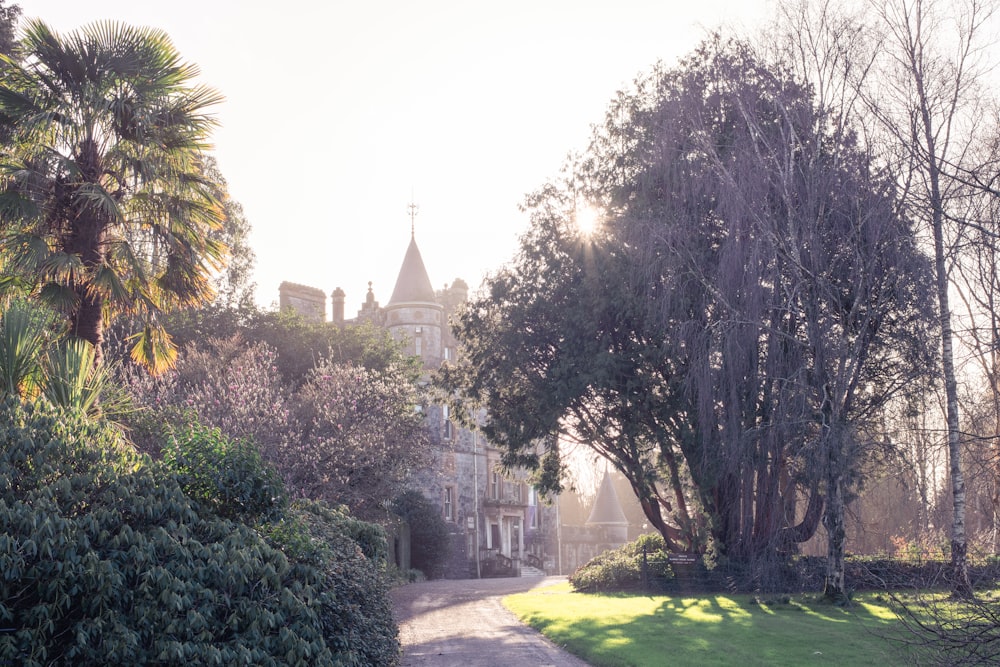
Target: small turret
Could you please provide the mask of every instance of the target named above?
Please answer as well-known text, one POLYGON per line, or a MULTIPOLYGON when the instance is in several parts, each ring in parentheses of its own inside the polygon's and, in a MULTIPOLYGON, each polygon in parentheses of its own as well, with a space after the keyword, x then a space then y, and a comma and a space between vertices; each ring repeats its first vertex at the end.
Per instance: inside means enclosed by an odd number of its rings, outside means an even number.
POLYGON ((378 323, 379 303, 375 299, 373 288, 373 283, 369 281, 365 300, 357 314, 356 320, 359 322, 369 322, 378 323))
POLYGON ((456 278, 453 282, 450 288, 450 291, 453 302, 459 304, 463 303, 468 300, 468 290, 469 292, 468 284, 460 278, 456 278))
POLYGON ((610 473, 606 470, 594 502, 591 513, 587 521, 587 525, 603 528, 609 542, 620 544, 627 542, 628 530, 628 521, 623 511, 611 478, 610 473))

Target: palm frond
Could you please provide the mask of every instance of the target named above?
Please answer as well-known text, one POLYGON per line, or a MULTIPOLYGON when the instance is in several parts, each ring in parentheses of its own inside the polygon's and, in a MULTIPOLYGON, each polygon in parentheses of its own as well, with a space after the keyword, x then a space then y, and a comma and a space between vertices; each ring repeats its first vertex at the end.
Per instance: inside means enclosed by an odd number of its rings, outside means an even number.
POLYGON ((79 256, 75 254, 60 252, 54 252, 48 254, 43 260, 38 263, 39 274, 42 279, 61 284, 70 284, 80 280, 83 276, 85 268, 79 256))
POLYGON ((41 352, 46 341, 49 321, 39 309, 30 307, 22 303, 16 303, 0 314, 0 395, 29 399, 37 393, 40 379, 40 360, 41 352))
POLYGON ((78 338, 72 338, 50 351, 45 357, 44 380, 42 394, 48 402, 55 406, 76 411, 91 417, 101 415, 101 396, 112 387, 113 382, 105 366, 96 364, 96 353, 93 346, 88 342, 78 338))
MULTIPOLYGON (((149 283, 148 262, 137 254, 135 242, 131 242, 127 239, 113 239, 108 241, 106 248, 107 262, 122 276, 128 285, 143 285, 149 283)), ((135 290, 129 288, 130 293, 135 290)))
POLYGON ((70 287, 64 284, 48 282, 42 285, 38 295, 41 302, 58 311, 66 313, 74 311, 79 303, 79 297, 70 287))
MULTIPOLYGON (((38 215, 38 207, 36 201, 15 189, 6 186, 13 181, 8 178, 5 183, 0 181, 0 220, 7 221, 21 221, 32 218, 38 215)), ((0 164, 0 174, 8 173, 9 164, 0 164)))
POLYGON ((112 302, 116 305, 118 310, 125 312, 131 312, 130 304, 132 300, 130 292, 116 270, 108 264, 101 264, 91 277, 89 289, 90 293, 112 302))
POLYGON ((14 272, 35 273, 43 266, 51 254, 51 250, 46 240, 37 234, 20 232, 13 230, 0 238, 0 254, 4 256, 5 265, 14 272))
POLYGON ((0 307, 3 307, 14 298, 27 296, 31 293, 33 286, 33 282, 28 278, 22 275, 0 275, 0 307))
POLYGON ((132 360, 146 368, 154 375, 158 375, 172 368, 177 358, 177 349, 168 333, 160 325, 148 325, 128 339, 134 343, 129 353, 132 360))
POLYGON ((77 187, 74 194, 83 209, 93 211, 104 220, 111 220, 115 224, 125 224, 124 214, 118 202, 106 189, 99 184, 84 183, 77 187))

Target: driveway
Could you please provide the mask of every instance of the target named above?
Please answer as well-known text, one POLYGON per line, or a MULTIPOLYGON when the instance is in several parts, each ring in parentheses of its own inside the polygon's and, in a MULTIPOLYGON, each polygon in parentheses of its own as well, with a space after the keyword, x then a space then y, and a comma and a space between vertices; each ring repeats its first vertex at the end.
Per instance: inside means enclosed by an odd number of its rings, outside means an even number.
POLYGON ((439 580, 400 586, 391 591, 395 618, 400 628, 400 636, 404 653, 402 663, 404 667, 430 666, 445 667, 588 667, 587 663, 565 652, 539 633, 521 623, 500 603, 503 596, 563 581, 566 577, 522 577, 460 580, 439 580))

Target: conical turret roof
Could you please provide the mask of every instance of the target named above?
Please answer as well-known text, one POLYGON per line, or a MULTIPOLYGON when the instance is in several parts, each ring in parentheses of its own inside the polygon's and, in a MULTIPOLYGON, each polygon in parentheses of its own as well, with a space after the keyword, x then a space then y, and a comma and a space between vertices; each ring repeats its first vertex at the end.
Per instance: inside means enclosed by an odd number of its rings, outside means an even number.
POLYGON ((414 237, 411 235, 411 241, 407 250, 391 297, 387 305, 395 305, 405 303, 435 303, 435 294, 414 237))
POLYGON ((628 521, 623 511, 609 473, 606 470, 593 505, 591 513, 586 523, 590 525, 627 525, 628 521))

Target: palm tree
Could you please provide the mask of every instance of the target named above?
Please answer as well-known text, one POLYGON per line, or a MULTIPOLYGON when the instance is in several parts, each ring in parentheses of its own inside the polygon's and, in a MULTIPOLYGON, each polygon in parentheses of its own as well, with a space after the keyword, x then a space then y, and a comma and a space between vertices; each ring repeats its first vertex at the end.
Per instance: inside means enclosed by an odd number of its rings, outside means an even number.
POLYGON ((66 314, 69 334, 92 343, 98 364, 102 357, 104 328, 112 317, 126 314, 142 324, 132 343, 131 356, 155 372, 170 367, 177 352, 161 323, 161 313, 173 308, 199 304, 211 296, 210 274, 220 267, 226 249, 209 233, 220 225, 221 206, 203 172, 208 137, 216 121, 205 110, 223 99, 215 90, 193 83, 198 68, 183 62, 165 32, 108 22, 95 23, 63 36, 38 20, 27 24, 18 58, 7 58, 0 82, 0 119, 13 135, 0 164, 0 286, 15 286, 66 314))

